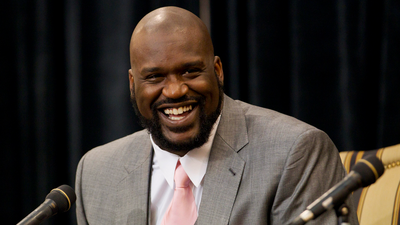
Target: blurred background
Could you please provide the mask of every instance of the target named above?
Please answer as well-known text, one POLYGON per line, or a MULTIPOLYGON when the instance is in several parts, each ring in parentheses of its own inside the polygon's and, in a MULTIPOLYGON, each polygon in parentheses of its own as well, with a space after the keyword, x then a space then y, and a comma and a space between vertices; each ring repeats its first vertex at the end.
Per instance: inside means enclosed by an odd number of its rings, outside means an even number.
MULTIPOLYGON (((4 0, 0 11, 1 27, 0 64, 3 75, 1 83, 1 131, 2 155, 0 162, 3 224, 16 224, 40 204, 50 190, 62 184, 74 186, 75 170, 79 160, 88 150, 141 129, 129 101, 128 71, 130 67, 128 47, 131 33, 139 20, 150 11, 161 6, 172 5, 183 7, 200 16, 209 27, 215 45, 215 54, 221 57, 225 74, 225 92, 231 97, 288 114, 324 130, 332 139, 340 151, 374 149, 400 143, 400 0, 365 1, 361 0, 288 1, 276 0, 220 0, 216 1, 202 0, 59 0, 4 0)), ((74 209, 51 218, 44 224, 76 224, 74 209)))

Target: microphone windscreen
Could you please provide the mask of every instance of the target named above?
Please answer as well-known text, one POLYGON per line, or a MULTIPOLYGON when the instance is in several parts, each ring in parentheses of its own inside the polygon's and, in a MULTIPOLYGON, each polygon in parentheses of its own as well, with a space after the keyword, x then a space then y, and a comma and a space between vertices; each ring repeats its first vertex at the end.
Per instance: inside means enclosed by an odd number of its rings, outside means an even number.
POLYGON ((356 173, 360 174, 361 178, 362 187, 364 187, 368 186, 372 184, 382 175, 384 171, 384 167, 381 161, 374 155, 370 155, 360 160, 356 163, 352 169, 356 173))
POLYGON ((68 211, 76 200, 76 196, 75 192, 70 186, 66 185, 62 185, 57 188, 53 189, 46 197, 46 199, 50 199, 53 200, 56 204, 57 212, 63 212, 68 211))

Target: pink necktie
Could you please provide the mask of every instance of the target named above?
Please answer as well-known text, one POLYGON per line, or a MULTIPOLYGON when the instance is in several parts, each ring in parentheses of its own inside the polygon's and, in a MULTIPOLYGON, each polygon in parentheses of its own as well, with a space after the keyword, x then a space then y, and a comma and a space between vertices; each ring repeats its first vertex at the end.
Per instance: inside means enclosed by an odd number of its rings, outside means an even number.
POLYGON ((173 198, 163 218, 161 225, 193 225, 197 218, 197 210, 193 194, 190 185, 191 181, 181 165, 181 164, 178 160, 177 166, 174 177, 175 183, 175 188, 173 198))

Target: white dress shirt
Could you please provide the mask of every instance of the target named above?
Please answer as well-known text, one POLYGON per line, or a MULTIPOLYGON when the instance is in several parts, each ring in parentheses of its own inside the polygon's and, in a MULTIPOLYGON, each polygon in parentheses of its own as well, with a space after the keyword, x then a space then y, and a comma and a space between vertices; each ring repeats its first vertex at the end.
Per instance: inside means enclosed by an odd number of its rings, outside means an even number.
POLYGON ((151 225, 157 225, 161 224, 162 219, 172 200, 175 186, 174 179, 174 174, 177 162, 180 160, 182 166, 193 184, 192 188, 198 213, 200 205, 203 188, 203 179, 207 168, 210 151, 220 119, 221 115, 220 115, 214 124, 207 142, 200 147, 192 150, 182 157, 161 149, 160 147, 156 145, 150 136, 154 152, 151 181, 151 209, 150 207, 151 221, 151 225))

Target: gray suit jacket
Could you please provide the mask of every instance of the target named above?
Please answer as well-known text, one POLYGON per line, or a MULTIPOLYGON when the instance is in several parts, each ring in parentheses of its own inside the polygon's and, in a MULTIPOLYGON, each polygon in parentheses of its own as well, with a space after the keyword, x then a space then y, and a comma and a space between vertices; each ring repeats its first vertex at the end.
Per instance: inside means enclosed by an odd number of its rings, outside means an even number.
MULTIPOLYGON (((226 224, 237 225, 244 224, 287 224, 296 217, 313 201, 344 177, 345 173, 335 146, 325 133, 294 118, 263 108, 258 107, 239 101, 235 101, 225 96, 221 120, 213 143, 206 174, 204 178, 204 186, 197 225, 226 224)), ((78 166, 76 180, 77 206, 77 216, 78 224, 108 225, 113 224, 146 224, 149 219, 149 195, 152 158, 152 146, 147 132, 143 130, 94 149, 83 156, 78 166)), ((336 224, 335 212, 331 210, 309 224, 336 224)), ((351 225, 358 224, 353 210, 351 225)))

